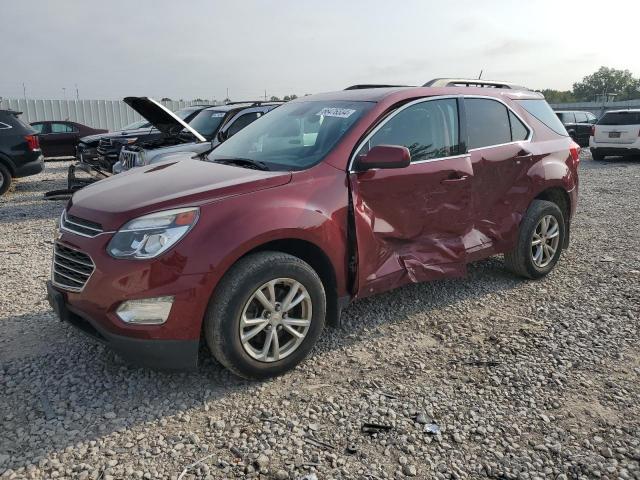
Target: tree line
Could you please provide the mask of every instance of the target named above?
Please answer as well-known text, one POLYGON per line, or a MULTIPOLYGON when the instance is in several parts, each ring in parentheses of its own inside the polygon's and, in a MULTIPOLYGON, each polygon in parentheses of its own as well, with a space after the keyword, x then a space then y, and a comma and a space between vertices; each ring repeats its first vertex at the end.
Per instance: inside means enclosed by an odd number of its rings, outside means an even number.
POLYGON ((590 75, 585 76, 581 81, 574 83, 572 90, 562 91, 551 89, 544 89, 540 91, 549 103, 591 102, 601 98, 602 95, 612 97, 616 101, 620 101, 640 99, 640 78, 635 78, 629 70, 619 70, 602 66, 595 72, 590 75))

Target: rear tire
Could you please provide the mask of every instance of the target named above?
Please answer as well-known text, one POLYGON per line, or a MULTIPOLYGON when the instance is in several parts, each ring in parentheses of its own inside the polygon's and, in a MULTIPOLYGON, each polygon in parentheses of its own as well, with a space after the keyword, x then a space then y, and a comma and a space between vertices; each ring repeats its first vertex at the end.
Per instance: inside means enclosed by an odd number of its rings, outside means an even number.
POLYGON ((597 151, 597 150, 592 148, 590 151, 591 151, 592 159, 595 161, 603 161, 605 157, 604 156, 604 155, 598 152, 597 151))
POLYGON ((543 200, 534 200, 531 204, 521 222, 516 246, 513 251, 504 254, 505 267, 512 272, 525 278, 536 279, 545 276, 553 269, 559 258, 564 244, 566 231, 565 222, 562 212, 555 203, 543 200))
POLYGON ((291 370, 308 356, 324 328, 326 313, 326 299, 324 287, 317 273, 303 260, 288 254, 277 252, 258 252, 239 260, 225 275, 216 289, 209 304, 204 321, 204 332, 207 343, 214 357, 223 365, 237 375, 251 379, 262 379, 276 376, 291 370), (288 303, 294 305, 288 309, 287 296, 294 291, 288 303))
POLYGON ((9 170, 4 164, 0 163, 0 196, 7 192, 11 185, 12 181, 12 176, 9 170))

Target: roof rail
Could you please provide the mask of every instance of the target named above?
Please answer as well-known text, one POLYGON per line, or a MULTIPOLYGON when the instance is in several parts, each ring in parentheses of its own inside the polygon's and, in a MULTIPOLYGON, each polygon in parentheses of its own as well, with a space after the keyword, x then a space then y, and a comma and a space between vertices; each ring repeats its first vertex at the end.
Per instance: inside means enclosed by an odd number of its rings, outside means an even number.
POLYGON ((285 103, 282 101, 260 100, 248 100, 246 101, 238 101, 228 102, 221 105, 220 106, 232 105, 241 104, 252 104, 252 106, 257 106, 262 104, 266 104, 285 103))
POLYGON ((474 79, 454 78, 437 78, 431 80, 423 85, 425 87, 470 87, 493 88, 506 89, 529 90, 528 88, 508 82, 489 80, 474 79))
POLYGON ((372 88, 384 88, 403 87, 407 87, 407 85, 400 85, 380 84, 358 84, 347 87, 343 90, 350 90, 368 89, 372 88))

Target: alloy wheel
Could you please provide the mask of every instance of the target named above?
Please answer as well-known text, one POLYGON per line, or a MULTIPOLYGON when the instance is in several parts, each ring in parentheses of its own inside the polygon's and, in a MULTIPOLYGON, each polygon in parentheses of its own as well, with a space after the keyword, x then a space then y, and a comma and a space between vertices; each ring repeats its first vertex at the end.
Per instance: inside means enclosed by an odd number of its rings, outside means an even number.
POLYGON ((246 353, 256 360, 269 363, 279 361, 293 353, 301 344, 305 338, 311 324, 312 314, 312 301, 307 289, 299 282, 290 278, 276 278, 262 285, 251 295, 243 308, 239 324, 239 332, 241 343, 246 353))
POLYGON ((546 215, 541 218, 533 232, 531 243, 531 252, 533 263, 539 268, 543 268, 547 266, 552 262, 559 245, 560 235, 560 230, 558 221, 554 215, 546 215))

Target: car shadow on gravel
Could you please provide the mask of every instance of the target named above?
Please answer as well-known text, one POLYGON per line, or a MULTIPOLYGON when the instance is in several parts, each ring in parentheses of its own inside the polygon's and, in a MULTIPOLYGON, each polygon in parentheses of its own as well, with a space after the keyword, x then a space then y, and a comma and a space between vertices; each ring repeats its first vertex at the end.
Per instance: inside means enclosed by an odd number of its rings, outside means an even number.
MULTIPOLYGON (((5 401, 0 402, 0 418, 5 419, 0 440, 0 451, 12 457, 10 468, 15 468, 55 451, 61 451, 71 445, 100 438, 120 429, 151 424, 162 424, 168 418, 188 418, 191 409, 206 410, 208 401, 241 393, 257 393, 262 382, 251 382, 231 375, 205 351, 201 352, 202 364, 196 372, 177 373, 156 371, 127 365, 106 347, 92 341, 71 327, 56 320, 47 312, 22 320, 42 324, 43 337, 37 340, 47 347, 38 354, 35 342, 27 342, 24 359, 15 354, 0 363, 0 386, 4 391, 5 401), (46 343, 47 331, 63 330, 55 335, 57 342, 46 343), (43 436, 34 444, 34 431, 54 432, 43 436), (18 433, 25 424, 31 425, 32 435, 18 433)), ((481 301, 492 294, 515 288, 523 281, 503 271, 501 259, 493 258, 470 266, 468 278, 411 285, 393 291, 356 302, 344 311, 342 328, 328 328, 315 349, 309 362, 320 361, 336 352, 377 337, 376 329, 385 324, 402 323, 410 316, 421 315, 428 319, 434 312, 466 300, 481 301)), ((280 381, 291 383, 305 382, 305 365, 280 381)), ((4 339, 3 348, 12 349, 13 339, 4 339)), ((13 325, 19 324, 15 318, 8 318, 13 325)))

